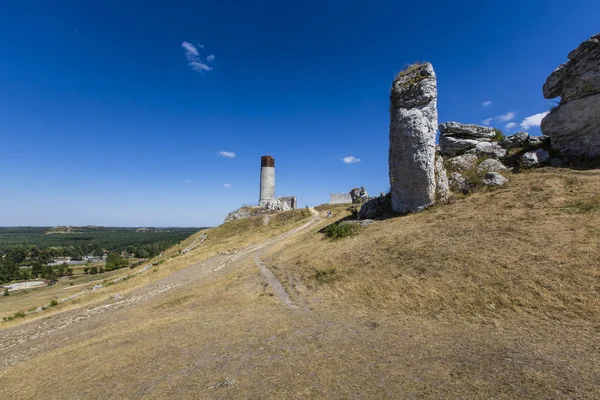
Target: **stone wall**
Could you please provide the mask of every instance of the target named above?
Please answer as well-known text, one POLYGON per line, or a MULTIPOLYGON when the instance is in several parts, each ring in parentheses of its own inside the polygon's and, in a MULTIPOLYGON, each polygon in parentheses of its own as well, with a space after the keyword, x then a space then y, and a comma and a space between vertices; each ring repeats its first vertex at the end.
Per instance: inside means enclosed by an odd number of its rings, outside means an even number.
POLYGON ((332 193, 334 194, 330 194, 330 199, 329 204, 350 204, 352 203, 352 199, 349 193, 332 193))

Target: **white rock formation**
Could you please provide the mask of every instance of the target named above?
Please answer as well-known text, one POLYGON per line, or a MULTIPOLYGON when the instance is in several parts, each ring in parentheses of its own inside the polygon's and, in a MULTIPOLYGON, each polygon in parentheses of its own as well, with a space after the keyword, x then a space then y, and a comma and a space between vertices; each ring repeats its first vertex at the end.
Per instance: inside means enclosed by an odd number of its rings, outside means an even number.
POLYGON ((489 158, 480 163, 477 169, 480 172, 493 172, 506 171, 507 167, 499 161, 495 159, 489 158))
POLYGON ((502 186, 508 183, 508 179, 497 172, 488 172, 485 176, 483 181, 484 185, 489 186, 502 186))
POLYGON ((549 76, 543 87, 544 97, 549 99, 560 96, 561 100, 559 106, 554 109, 542 120, 541 127, 544 134, 550 136, 552 148, 564 156, 595 158, 600 157, 600 34, 596 34, 582 44, 568 55, 569 61, 558 68, 549 76))
POLYGON ((436 194, 435 165, 435 143, 438 116, 437 111, 437 86, 435 73, 430 63, 412 65, 398 74, 393 83, 391 88, 389 171, 391 194, 391 205, 394 212, 404 213, 420 211, 430 206, 435 202, 436 194))
POLYGON ((547 163, 550 159, 550 155, 546 150, 542 149, 538 149, 538 150, 525 153, 521 158, 521 163, 524 168, 531 168, 540 166, 542 164, 547 163))

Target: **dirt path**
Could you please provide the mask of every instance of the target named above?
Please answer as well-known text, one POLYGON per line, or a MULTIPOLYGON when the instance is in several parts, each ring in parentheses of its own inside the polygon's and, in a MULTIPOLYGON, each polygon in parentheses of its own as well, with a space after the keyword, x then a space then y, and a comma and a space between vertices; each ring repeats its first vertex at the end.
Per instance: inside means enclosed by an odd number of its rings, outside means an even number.
MULTIPOLYGON (((90 327, 101 325, 105 314, 113 315, 115 311, 135 306, 148 301, 162 294, 187 285, 192 285, 204 277, 255 254, 258 260, 258 253, 277 243, 301 232, 320 220, 316 211, 311 210, 315 217, 301 226, 258 244, 250 246, 233 254, 222 254, 206 260, 193 264, 170 275, 158 281, 141 287, 124 297, 113 296, 110 300, 98 303, 91 307, 84 307, 59 313, 45 318, 28 322, 0 331, 0 369, 23 361, 43 352, 59 347, 73 337, 75 330, 80 335, 86 331, 85 327, 79 327, 80 324, 86 324, 90 327), (76 324, 79 329, 72 329, 76 324)), ((285 290, 270 271, 266 270, 271 277, 269 283, 278 296, 289 306, 294 306, 285 290)))

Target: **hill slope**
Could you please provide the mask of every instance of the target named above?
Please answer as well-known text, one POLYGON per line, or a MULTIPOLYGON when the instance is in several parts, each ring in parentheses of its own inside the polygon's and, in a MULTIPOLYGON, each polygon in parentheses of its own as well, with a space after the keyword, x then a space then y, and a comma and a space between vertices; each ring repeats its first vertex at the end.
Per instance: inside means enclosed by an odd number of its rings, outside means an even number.
MULTIPOLYGON (((212 241, 169 261, 127 291, 115 284, 106 290, 121 290, 122 299, 106 298, 115 292, 105 291, 101 303, 62 312, 0 331, 0 379, 9 398, 332 398, 596 398, 600 397, 599 308, 600 171, 547 170, 516 175, 509 188, 475 195, 417 214, 377 222, 350 238, 329 242, 319 231, 333 220, 322 217, 316 220, 307 215, 291 217, 289 225, 280 220, 270 233, 263 220, 238 221, 207 232, 212 241), (291 303, 282 302, 271 278, 260 272, 266 268, 286 287, 291 303)), ((332 207, 334 220, 347 216, 344 207, 332 207)))

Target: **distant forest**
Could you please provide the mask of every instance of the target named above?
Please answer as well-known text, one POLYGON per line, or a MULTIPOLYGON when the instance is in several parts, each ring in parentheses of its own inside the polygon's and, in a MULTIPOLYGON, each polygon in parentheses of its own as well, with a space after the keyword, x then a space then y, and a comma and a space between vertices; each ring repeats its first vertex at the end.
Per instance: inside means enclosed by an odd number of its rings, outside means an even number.
POLYGON ((163 251, 203 228, 121 228, 97 227, 0 227, 0 283, 14 280, 40 277, 51 278, 55 276, 62 276, 66 273, 63 268, 59 271, 55 268, 47 266, 56 257, 69 257, 73 260, 81 260, 86 254, 101 257, 108 251, 109 260, 116 260, 115 265, 120 262, 115 256, 119 256, 124 250, 128 255, 138 258, 148 258, 158 255, 163 251), (23 270, 18 267, 26 265, 34 268, 30 271, 23 270))

